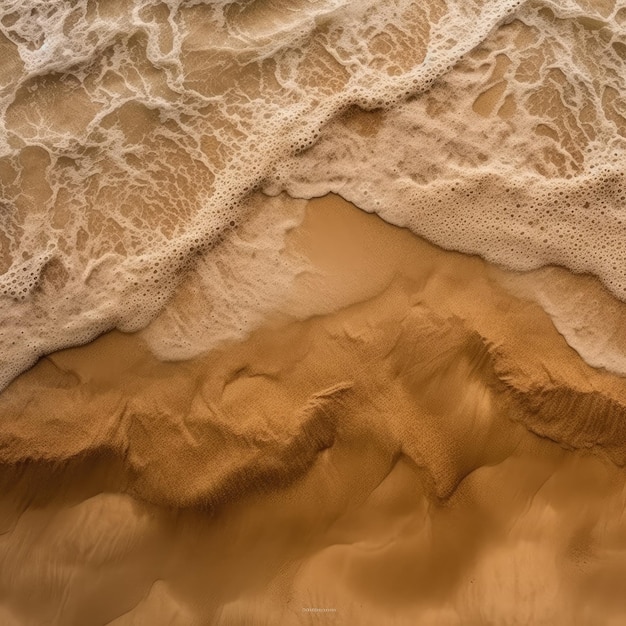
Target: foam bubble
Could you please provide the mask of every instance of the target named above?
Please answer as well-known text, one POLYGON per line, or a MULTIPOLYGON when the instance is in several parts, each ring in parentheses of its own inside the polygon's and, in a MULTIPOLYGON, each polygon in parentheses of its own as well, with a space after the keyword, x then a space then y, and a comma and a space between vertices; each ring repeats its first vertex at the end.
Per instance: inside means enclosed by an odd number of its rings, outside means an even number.
POLYGON ((572 4, 559 10, 535 3, 518 10, 514 19, 500 25, 427 92, 384 112, 371 112, 368 124, 376 132, 365 132, 352 111, 332 122, 313 149, 283 162, 265 189, 270 193, 283 189, 300 198, 335 191, 367 211, 377 212, 389 222, 407 227, 443 247, 476 254, 511 269, 526 271, 552 263, 597 276, 621 300, 626 296, 625 246, 626 194, 626 113, 617 96, 626 90, 622 61, 613 51, 626 35, 610 13, 599 15, 572 4))
MULTIPOLYGON (((3 199, 0 226, 0 320, 1 387, 45 352, 88 341, 109 328, 136 331, 155 318, 195 266, 212 279, 199 280, 200 301, 217 301, 225 292, 215 286, 218 259, 235 269, 247 253, 220 256, 253 213, 247 200, 255 189, 309 196, 334 191, 393 222, 407 226, 443 246, 476 253, 519 270, 554 262, 596 274, 620 298, 626 293, 622 264, 624 187, 623 167, 626 115, 622 104, 624 27, 622 10, 518 1, 423 3, 402 0, 307 3, 295 0, 282 8, 264 3, 240 4, 133 1, 113 3, 42 3, 37 0, 9 0, 0 19, 0 45, 4 60, 0 73, 0 187, 3 199), (372 112, 371 133, 344 114, 355 107, 372 112)), ((232 324, 241 330, 255 324, 253 310, 269 306, 263 281, 245 302, 246 318, 232 324)))

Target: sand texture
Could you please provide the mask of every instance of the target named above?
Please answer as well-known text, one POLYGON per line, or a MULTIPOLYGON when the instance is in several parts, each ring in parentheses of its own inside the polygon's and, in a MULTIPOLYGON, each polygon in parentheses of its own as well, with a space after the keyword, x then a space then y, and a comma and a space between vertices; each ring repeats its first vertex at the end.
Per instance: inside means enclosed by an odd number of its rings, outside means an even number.
POLYGON ((0 0, 0 626, 624 626, 626 617, 626 0, 0 0))
POLYGON ((626 539, 623 522, 626 446, 626 383, 619 376, 588 366, 556 330, 548 315, 534 302, 514 295, 506 284, 512 277, 477 258, 443 251, 334 197, 309 202, 302 224, 290 232, 287 246, 310 261, 292 287, 301 315, 277 315, 243 341, 233 341, 198 358, 169 364, 154 357, 140 336, 112 332, 85 346, 51 354, 13 382, 1 396, 0 458, 2 482, 1 588, 3 624, 507 624, 619 624, 624 610, 622 580, 626 539))

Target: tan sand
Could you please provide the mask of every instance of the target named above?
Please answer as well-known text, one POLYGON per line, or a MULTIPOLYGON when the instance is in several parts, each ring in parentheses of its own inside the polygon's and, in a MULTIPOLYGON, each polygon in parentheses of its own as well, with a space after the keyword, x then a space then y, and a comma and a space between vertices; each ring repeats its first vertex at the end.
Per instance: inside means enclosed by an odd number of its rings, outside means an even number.
POLYGON ((505 287, 507 275, 477 258, 441 250, 332 196, 309 202, 304 222, 289 235, 289 247, 309 257, 313 268, 298 277, 284 308, 245 341, 229 343, 197 359, 175 363, 159 362, 138 336, 112 332, 88 345, 52 354, 13 382, 0 397, 1 524, 0 547, 0 624, 121 625, 459 624, 619 624, 624 610, 622 582, 626 567, 626 528, 623 522, 626 449, 626 384, 622 378, 584 364, 538 305, 513 294, 505 287))

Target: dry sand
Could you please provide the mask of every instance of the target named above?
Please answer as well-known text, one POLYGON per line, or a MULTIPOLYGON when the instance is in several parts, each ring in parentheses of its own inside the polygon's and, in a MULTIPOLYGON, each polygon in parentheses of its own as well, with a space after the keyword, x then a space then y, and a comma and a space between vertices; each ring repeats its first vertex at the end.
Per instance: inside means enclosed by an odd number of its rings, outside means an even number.
MULTIPOLYGON (((623 522, 626 450, 626 381, 612 373, 588 366, 557 331, 548 315, 535 303, 511 292, 512 276, 476 258, 441 250, 332 196, 308 203, 304 222, 289 234, 288 250, 307 256, 312 266, 295 281, 287 303, 246 340, 230 343, 192 360, 166 364, 153 356, 141 336, 112 332, 85 346, 51 354, 13 382, 0 396, 1 529, 0 542, 0 625, 285 625, 298 624, 387 625, 623 624, 626 527, 623 522)), ((592 279, 571 277, 574 287, 592 279)))

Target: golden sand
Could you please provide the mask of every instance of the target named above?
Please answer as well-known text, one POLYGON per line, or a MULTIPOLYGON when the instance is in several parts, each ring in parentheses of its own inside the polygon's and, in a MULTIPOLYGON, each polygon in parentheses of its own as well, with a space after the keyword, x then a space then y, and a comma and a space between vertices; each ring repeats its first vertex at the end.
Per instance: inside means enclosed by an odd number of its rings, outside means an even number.
POLYGON ((1 530, 0 541, 0 624, 229 625, 343 624, 347 625, 416 624, 619 624, 623 611, 621 579, 625 570, 626 535, 623 524, 626 448, 626 383, 622 378, 585 364, 538 305, 510 292, 510 275, 474 257, 443 251, 331 195, 308 203, 304 222, 289 234, 289 249, 310 259, 310 269, 297 278, 286 306, 243 341, 232 341, 196 359, 168 364, 155 358, 139 336, 112 332, 87 345, 51 354, 14 381, 0 397, 1 530))

